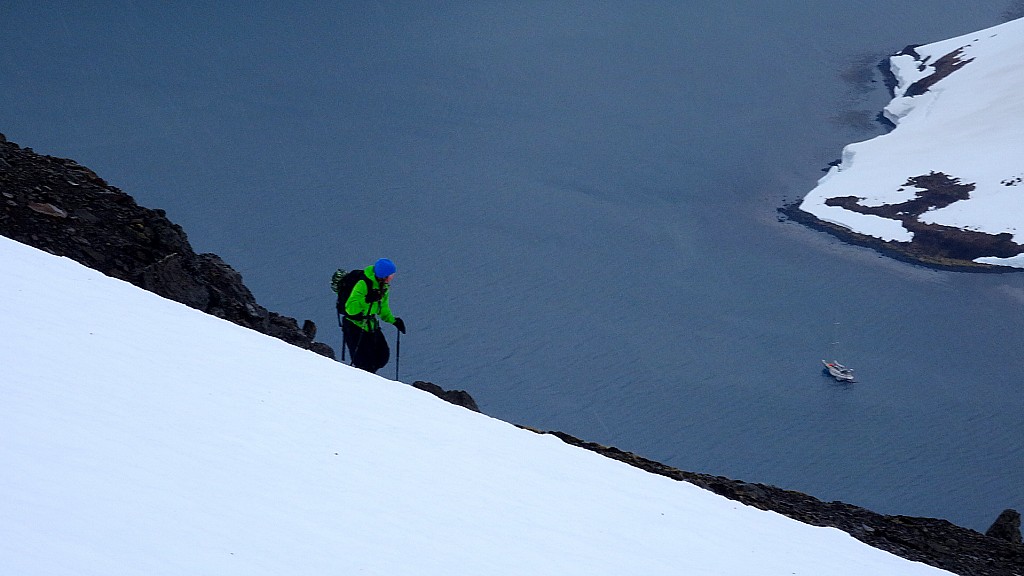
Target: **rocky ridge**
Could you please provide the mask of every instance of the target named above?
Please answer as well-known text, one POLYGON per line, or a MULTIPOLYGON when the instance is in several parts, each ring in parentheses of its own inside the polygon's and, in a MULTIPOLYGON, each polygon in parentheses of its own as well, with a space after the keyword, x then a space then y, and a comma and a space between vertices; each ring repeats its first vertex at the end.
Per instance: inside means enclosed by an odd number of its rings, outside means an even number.
MULTIPOLYGON (((133 198, 74 161, 36 154, 29 148, 22 148, 0 135, 0 234, 56 255, 68 257, 94 269, 205 312, 332 358, 335 353, 328 345, 315 341, 316 327, 309 319, 300 327, 297 321, 260 307, 238 273, 215 254, 195 254, 182 228, 168 220, 164 212, 138 206, 133 198)), ((1011 509, 1003 512, 986 535, 960 527, 943 520, 883 515, 841 502, 826 503, 804 494, 769 486, 679 470, 618 449, 581 440, 560 432, 548 432, 568 443, 660 475, 692 483, 726 497, 762 509, 771 510, 809 524, 838 528, 873 546, 907 558, 967 576, 1024 576, 1024 547, 1021 543, 1020 515, 1011 509)), ((454 404, 479 411, 474 399, 464 391, 448 391, 430 382, 416 381, 413 386, 454 404)))
POLYGON ((240 274, 215 254, 196 254, 183 229, 169 220, 164 211, 140 207, 131 196, 110 185, 91 170, 71 160, 36 154, 31 148, 22 148, 0 135, 0 234, 56 255, 67 257, 96 270, 191 307, 331 358, 336 357, 331 346, 315 341, 316 325, 308 319, 300 327, 296 320, 261 307, 243 282, 240 274))
POLYGON ((840 529, 863 542, 901 557, 926 564, 965 576, 1024 576, 1024 547, 1021 543, 1020 514, 1012 509, 1004 510, 985 534, 958 526, 942 519, 884 515, 840 501, 825 502, 805 494, 768 485, 740 481, 718 476, 684 471, 614 448, 582 440, 561 432, 546 432, 571 445, 586 449, 652 473, 691 483, 725 497, 759 509, 773 511, 807 524, 840 529))

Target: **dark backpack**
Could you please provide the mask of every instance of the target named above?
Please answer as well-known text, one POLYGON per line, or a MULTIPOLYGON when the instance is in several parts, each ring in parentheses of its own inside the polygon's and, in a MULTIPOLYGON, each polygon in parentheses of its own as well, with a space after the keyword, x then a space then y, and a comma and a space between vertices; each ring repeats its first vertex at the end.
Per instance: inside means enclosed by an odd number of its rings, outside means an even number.
POLYGON ((331 278, 331 288, 337 295, 336 309, 339 315, 345 316, 345 302, 351 294, 353 288, 358 281, 365 278, 364 270, 358 269, 351 270, 347 272, 343 269, 337 269, 333 274, 331 278))

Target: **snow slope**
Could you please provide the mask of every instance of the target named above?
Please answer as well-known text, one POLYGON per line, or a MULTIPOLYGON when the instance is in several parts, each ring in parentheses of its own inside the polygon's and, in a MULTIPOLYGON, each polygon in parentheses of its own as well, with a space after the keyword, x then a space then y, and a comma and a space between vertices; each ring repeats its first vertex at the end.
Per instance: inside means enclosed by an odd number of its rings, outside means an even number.
POLYGON ((411 387, 362 372, 177 304, 79 265, 0 237, 0 324, 6 343, 0 350, 0 562, 4 575, 216 575, 349 574, 409 575, 598 574, 780 575, 949 574, 874 549, 835 529, 813 527, 733 502, 688 484, 657 476, 443 402, 411 387))
MULTIPOLYGON (((919 221, 993 234, 1010 233, 1017 244, 1024 244, 1024 75, 1021 71, 1024 52, 1024 19, 1018 19, 982 31, 915 48, 919 58, 905 54, 892 57, 889 64, 898 81, 894 98, 885 109, 885 115, 897 125, 891 133, 845 147, 840 164, 832 168, 802 202, 800 208, 822 220, 845 226, 853 231, 885 240, 909 242, 913 235, 896 220, 825 205, 826 199, 851 196, 858 197, 861 205, 874 206, 900 203, 914 198, 915 188, 906 185, 909 178, 939 172, 975 185, 969 199, 924 213, 919 221), (966 63, 930 87, 925 93, 913 96, 905 95, 913 83, 934 74, 936 61, 959 50, 958 59, 966 63)), ((1009 259, 983 258, 979 262, 1024 268, 1024 254, 1009 259)))

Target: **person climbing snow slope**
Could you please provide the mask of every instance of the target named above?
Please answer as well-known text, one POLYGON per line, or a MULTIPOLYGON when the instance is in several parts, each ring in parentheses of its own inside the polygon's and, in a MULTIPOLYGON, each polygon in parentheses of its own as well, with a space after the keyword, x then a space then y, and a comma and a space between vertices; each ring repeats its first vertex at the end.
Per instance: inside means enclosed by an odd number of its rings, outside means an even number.
POLYGON ((346 297, 343 291, 339 293, 339 312, 342 316, 342 325, 344 344, 348 349, 354 367, 374 373, 387 364, 390 357, 390 348, 380 328, 380 319, 392 324, 404 335, 406 329, 403 320, 392 313, 389 302, 389 286, 397 270, 395 264, 387 258, 381 258, 372 265, 349 273, 354 275, 354 284, 350 282, 351 290, 346 297))

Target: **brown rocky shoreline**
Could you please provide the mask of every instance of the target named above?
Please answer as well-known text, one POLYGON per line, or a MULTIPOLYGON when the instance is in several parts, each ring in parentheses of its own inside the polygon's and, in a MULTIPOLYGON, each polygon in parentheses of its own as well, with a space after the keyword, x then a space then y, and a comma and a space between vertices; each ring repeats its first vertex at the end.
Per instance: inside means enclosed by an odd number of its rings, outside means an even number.
POLYGON ((939 270, 978 273, 1011 273, 1024 271, 1024 269, 975 262, 969 258, 977 257, 980 248, 1005 239, 986 234, 974 233, 950 227, 934 225, 922 225, 920 230, 915 231, 915 242, 904 242, 888 241, 855 232, 845 227, 821 220, 811 214, 800 209, 800 200, 779 208, 780 218, 801 224, 810 228, 828 233, 845 242, 873 249, 882 254, 896 260, 939 270))
MULTIPOLYGON (((0 135, 0 234, 56 255, 71 258, 87 266, 189 306, 332 358, 335 353, 328 345, 315 341, 316 326, 308 320, 300 327, 296 320, 260 307, 238 273, 215 254, 195 254, 182 228, 168 220, 164 212, 138 206, 133 198, 74 161, 36 154, 29 148, 22 148, 0 135)), ((944 520, 883 515, 840 502, 823 502, 807 495, 774 487, 679 470, 618 449, 587 442, 560 432, 549 432, 566 442, 654 473, 694 484, 747 505, 777 512, 811 525, 836 527, 877 548, 965 576, 1024 576, 1024 547, 1021 543, 1020 514, 1007 510, 986 535, 954 525, 944 520)), ((449 391, 429 382, 416 382, 413 386, 456 404, 478 411, 475 401, 465 391, 449 391)), ((998 267, 983 267, 982 271, 1007 271, 998 267)))

